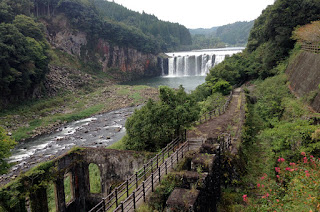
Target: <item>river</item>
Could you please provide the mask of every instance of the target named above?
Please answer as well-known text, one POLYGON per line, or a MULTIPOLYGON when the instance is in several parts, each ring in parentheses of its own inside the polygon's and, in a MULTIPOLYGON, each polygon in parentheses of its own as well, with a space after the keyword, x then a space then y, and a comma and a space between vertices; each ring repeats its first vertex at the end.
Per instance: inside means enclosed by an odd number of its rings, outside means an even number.
MULTIPOLYGON (((125 134, 125 129, 124 125, 127 118, 134 112, 135 108, 131 107, 96 115, 92 117, 70 123, 58 129, 54 132, 48 135, 44 135, 18 144, 12 152, 12 156, 9 158, 9 162, 14 162, 17 164, 11 168, 11 173, 2 179, 6 179, 22 170, 27 169, 34 164, 48 160, 67 152, 74 146, 87 147, 106 147, 121 139, 125 134)), ((201 56, 201 60, 204 61, 207 69, 209 62, 213 66, 221 62, 221 53, 224 54, 223 58, 228 54, 233 54, 239 52, 239 48, 235 50, 230 48, 223 51, 219 49, 220 61, 213 62, 206 59, 213 58, 212 54, 216 54, 217 50, 202 50, 202 51, 166 53, 173 56, 171 58, 175 57, 180 58, 175 60, 176 64, 171 67, 178 71, 169 70, 170 74, 164 76, 130 82, 124 84, 137 85, 146 85, 156 87, 162 85, 166 85, 173 88, 177 88, 182 84, 185 88, 187 92, 189 92, 205 81, 205 74, 200 74, 190 75, 193 64, 192 54, 196 54, 198 58, 202 55, 211 55, 210 58, 206 56, 201 56), (176 61, 184 61, 181 65, 176 61), (181 70, 185 71, 181 76, 181 70)), ((204 67, 199 66, 200 70, 204 67)), ((195 65, 198 67, 198 63, 195 65)))

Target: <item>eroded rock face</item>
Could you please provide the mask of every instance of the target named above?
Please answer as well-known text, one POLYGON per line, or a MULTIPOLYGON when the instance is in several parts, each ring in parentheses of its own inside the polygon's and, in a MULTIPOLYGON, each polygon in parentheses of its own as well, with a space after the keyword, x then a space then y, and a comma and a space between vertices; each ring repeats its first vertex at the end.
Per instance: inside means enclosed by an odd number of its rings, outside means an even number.
POLYGON ((60 14, 50 20, 50 23, 46 23, 48 39, 53 48, 57 48, 77 57, 81 57, 83 61, 92 62, 97 62, 102 66, 102 70, 115 78, 123 81, 137 79, 144 77, 160 76, 162 73, 161 64, 157 56, 152 54, 144 53, 126 46, 119 46, 112 44, 105 40, 100 38, 98 40, 94 40, 84 32, 72 29, 72 27, 69 23, 68 19, 62 14, 60 14))
POLYGON ((75 30, 72 30, 72 28, 69 23, 67 19, 64 15, 59 15, 52 19, 52 23, 50 23, 50 27, 47 23, 48 36, 50 44, 55 48, 61 49, 69 54, 75 55, 77 56, 81 56, 81 47, 87 45, 87 34, 83 32, 75 30))
POLYGON ((114 46, 100 38, 97 45, 97 49, 99 53, 99 61, 102 65, 103 71, 111 73, 115 77, 119 79, 127 80, 134 79, 142 77, 153 76, 161 75, 161 69, 158 65, 157 56, 150 54, 143 53, 136 50, 128 47, 124 47, 114 46))

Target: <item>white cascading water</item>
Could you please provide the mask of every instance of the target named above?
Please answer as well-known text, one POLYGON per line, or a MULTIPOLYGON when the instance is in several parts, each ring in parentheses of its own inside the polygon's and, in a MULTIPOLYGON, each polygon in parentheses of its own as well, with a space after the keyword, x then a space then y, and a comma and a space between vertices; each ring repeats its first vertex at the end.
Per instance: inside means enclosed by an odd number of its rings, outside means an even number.
POLYGON ((218 64, 224 60, 226 55, 230 55, 241 52, 244 48, 226 48, 224 49, 220 49, 204 50, 185 52, 180 52, 166 53, 169 57, 168 62, 168 77, 194 76, 204 76, 208 74, 211 68, 218 64))

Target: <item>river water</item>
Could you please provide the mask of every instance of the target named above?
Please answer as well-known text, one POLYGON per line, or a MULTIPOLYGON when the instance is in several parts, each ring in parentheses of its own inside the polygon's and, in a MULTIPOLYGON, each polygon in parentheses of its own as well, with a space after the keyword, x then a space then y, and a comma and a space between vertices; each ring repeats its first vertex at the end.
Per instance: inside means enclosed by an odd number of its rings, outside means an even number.
MULTIPOLYGON (((13 175, 14 172, 17 173, 22 170, 27 169, 34 164, 48 160, 60 155, 66 152, 75 146, 86 147, 106 147, 121 139, 125 134, 125 129, 124 125, 127 118, 133 113, 135 109, 134 107, 130 107, 117 110, 102 114, 96 115, 92 117, 70 123, 58 129, 54 132, 48 135, 44 135, 18 144, 12 152, 12 156, 9 158, 9 162, 14 162, 17 164, 12 167, 11 173, 1 179, 6 179, 13 175)), ((181 85, 189 92, 205 81, 205 75, 197 76, 180 76, 166 75, 168 76, 163 76, 131 82, 124 84, 135 85, 146 85, 154 87, 165 85, 173 88, 177 88, 181 85)), ((195 52, 188 53, 184 52, 181 55, 190 55, 195 52)), ((198 56, 200 51, 195 51, 198 56)), ((203 55, 207 53, 202 50, 203 55)), ((226 53, 230 53, 230 51, 226 51, 226 53)), ((178 55, 178 53, 173 54, 178 55)))

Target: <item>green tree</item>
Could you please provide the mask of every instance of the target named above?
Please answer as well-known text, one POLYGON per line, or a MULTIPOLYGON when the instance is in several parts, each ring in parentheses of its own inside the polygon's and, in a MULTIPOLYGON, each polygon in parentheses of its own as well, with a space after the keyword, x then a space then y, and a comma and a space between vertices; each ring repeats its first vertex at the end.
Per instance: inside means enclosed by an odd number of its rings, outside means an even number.
POLYGON ((8 170, 9 166, 6 160, 5 159, 9 157, 11 154, 10 150, 13 149, 16 143, 15 142, 10 136, 8 136, 4 129, 0 127, 0 174, 4 174, 8 170))
POLYGON ((128 119, 125 126, 127 130, 127 136, 124 142, 127 149, 139 150, 156 151, 162 148, 181 132, 182 129, 190 126, 192 122, 198 118, 200 110, 198 104, 190 95, 186 94, 182 86, 176 91, 168 87, 160 87, 160 101, 156 102, 149 100, 147 104, 140 109, 135 111, 133 115, 128 119))

